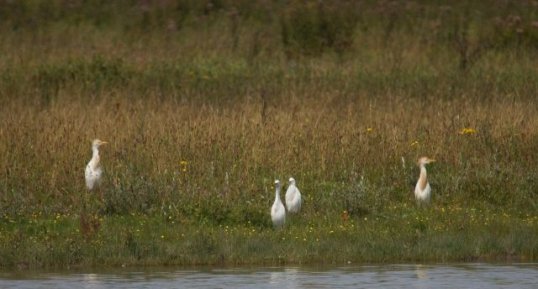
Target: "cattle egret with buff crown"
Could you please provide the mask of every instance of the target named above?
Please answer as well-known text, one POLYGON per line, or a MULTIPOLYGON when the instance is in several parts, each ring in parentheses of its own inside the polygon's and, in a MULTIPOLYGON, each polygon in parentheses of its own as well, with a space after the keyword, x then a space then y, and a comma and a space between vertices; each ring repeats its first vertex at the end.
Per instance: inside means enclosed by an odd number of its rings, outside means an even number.
POLYGON ((101 179, 102 171, 100 164, 99 147, 102 145, 107 144, 107 142, 99 140, 100 139, 95 139, 92 143, 92 158, 88 163, 85 170, 85 175, 86 185, 89 190, 93 190, 99 183, 101 179))
POLYGON ((417 161, 420 169, 420 174, 415 189, 415 196, 417 203, 421 204, 422 203, 428 203, 431 198, 431 188, 428 182, 427 177, 426 164, 432 163, 436 161, 427 157, 422 157, 417 161))

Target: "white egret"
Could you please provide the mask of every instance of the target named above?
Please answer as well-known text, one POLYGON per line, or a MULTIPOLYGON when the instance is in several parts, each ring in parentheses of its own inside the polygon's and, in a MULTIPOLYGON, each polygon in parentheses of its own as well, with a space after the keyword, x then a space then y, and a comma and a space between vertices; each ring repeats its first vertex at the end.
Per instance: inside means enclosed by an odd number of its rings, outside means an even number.
POLYGON ((301 194, 298 188, 297 188, 295 179, 292 177, 289 178, 289 183, 288 188, 285 195, 285 199, 286 205, 288 212, 293 213, 297 213, 300 211, 301 207, 301 194))
POLYGON ((415 189, 415 197, 418 203, 426 203, 430 201, 431 195, 431 188, 428 182, 427 177, 427 173, 425 165, 436 161, 427 157, 422 157, 418 160, 418 164, 420 168, 420 174, 415 189))
POLYGON ((99 140, 100 139, 95 139, 92 143, 92 152, 93 152, 91 160, 88 163, 85 170, 85 175, 86 185, 89 190, 93 190, 95 186, 99 183, 102 174, 102 170, 100 164, 99 147, 102 145, 107 144, 107 142, 99 140))
POLYGON ((271 217, 273 224, 275 228, 278 228, 283 226, 285 222, 285 214, 286 216, 285 208, 280 198, 281 185, 279 180, 275 180, 275 200, 272 206, 271 211, 271 217))

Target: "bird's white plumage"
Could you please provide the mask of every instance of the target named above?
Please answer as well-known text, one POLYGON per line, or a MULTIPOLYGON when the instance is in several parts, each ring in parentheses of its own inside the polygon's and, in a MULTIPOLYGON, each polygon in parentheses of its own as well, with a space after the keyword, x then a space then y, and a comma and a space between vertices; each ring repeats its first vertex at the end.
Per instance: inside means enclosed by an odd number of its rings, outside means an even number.
POLYGON ((286 215, 285 208, 280 198, 281 185, 280 184, 279 180, 275 180, 275 200, 272 206, 271 211, 271 217, 274 227, 278 228, 283 226, 285 222, 285 217, 286 215))
POLYGON ((289 180, 289 183, 288 188, 285 195, 285 199, 286 205, 288 212, 292 213, 296 213, 300 212, 302 199, 301 198, 301 194, 298 188, 297 188, 295 179, 292 176, 289 180))
POLYGON ((97 186, 101 179, 102 171, 100 164, 99 147, 102 145, 108 143, 97 139, 92 142, 92 158, 88 163, 85 169, 85 175, 86 185, 89 190, 93 190, 97 186))
POLYGON ((423 189, 420 188, 418 182, 415 188, 415 197, 417 201, 423 203, 427 203, 430 201, 431 197, 431 188, 429 184, 430 183, 427 183, 425 188, 423 189))
POLYGON ((431 198, 431 188, 427 178, 426 164, 436 161, 425 157, 421 157, 418 162, 420 169, 420 173, 419 178, 415 187, 415 198, 418 203, 428 203, 431 198))

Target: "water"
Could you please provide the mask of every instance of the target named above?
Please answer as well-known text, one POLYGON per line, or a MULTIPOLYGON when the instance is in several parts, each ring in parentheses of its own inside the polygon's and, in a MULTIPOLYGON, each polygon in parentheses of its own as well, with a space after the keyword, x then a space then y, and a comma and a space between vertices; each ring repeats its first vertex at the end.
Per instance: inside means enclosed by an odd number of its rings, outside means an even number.
POLYGON ((279 288, 404 288, 489 288, 538 288, 538 264, 517 264, 505 265, 483 264, 462 264, 460 265, 392 265, 343 267, 322 269, 299 267, 273 268, 251 268, 176 270, 170 268, 150 271, 134 270, 82 273, 78 272, 48 273, 22 273, 18 272, 0 273, 0 288, 20 289, 73 288, 99 289, 104 288, 150 288, 154 289, 169 288, 279 288))

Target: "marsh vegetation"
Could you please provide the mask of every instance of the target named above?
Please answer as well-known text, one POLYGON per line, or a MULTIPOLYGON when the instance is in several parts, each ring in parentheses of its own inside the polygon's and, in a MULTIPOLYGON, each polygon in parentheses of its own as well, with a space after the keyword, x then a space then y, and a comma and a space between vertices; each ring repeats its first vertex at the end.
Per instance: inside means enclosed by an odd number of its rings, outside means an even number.
POLYGON ((534 1, 415 1, 290 1, 0 1, 0 191, 0 267, 37 267, 90 265, 343 263, 352 262, 491 260, 535 260, 538 252, 538 108, 536 98, 538 87, 538 7, 534 1), (284 231, 273 231, 269 212, 274 196, 274 179, 284 180, 294 176, 304 198, 300 214, 289 217, 284 231), (84 167, 91 156, 90 144, 95 137, 111 143, 101 151, 104 171, 100 202, 85 190, 84 167), (432 199, 429 207, 416 208, 413 190, 419 172, 415 161, 424 154, 438 160, 428 168, 432 199))

